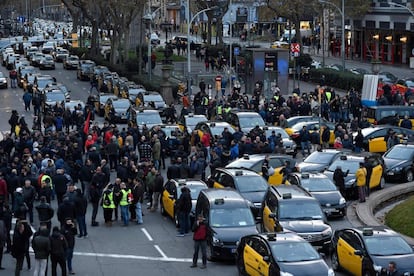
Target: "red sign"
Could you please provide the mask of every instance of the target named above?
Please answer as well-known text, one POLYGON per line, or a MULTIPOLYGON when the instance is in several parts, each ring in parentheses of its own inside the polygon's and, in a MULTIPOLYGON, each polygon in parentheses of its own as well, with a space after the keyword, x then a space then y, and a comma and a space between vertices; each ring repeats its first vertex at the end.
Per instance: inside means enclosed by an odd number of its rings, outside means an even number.
POLYGON ((299 53, 300 51, 300 44, 298 43, 291 43, 291 52, 294 53, 299 53))

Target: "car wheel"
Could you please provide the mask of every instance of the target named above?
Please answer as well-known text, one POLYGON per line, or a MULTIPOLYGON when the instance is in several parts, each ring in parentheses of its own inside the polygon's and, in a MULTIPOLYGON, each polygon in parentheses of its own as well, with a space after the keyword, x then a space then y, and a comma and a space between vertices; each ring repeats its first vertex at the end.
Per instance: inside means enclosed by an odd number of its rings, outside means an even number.
POLYGON ((405 178, 406 182, 412 182, 413 180, 413 172, 411 170, 407 170, 406 175, 405 173, 405 178))
POLYGON ((247 274, 245 268, 243 257, 244 256, 240 256, 239 258, 238 256, 237 263, 237 267, 239 275, 240 276, 246 276, 247 274))
POLYGON ((333 269, 333 270, 338 271, 342 270, 341 269, 338 257, 336 250, 331 254, 331 265, 333 269))
POLYGON ((208 242, 207 247, 207 259, 210 261, 215 261, 214 252, 214 250, 212 244, 208 242))
POLYGON ((381 177, 380 182, 379 189, 381 189, 385 188, 385 181, 384 177, 381 177))

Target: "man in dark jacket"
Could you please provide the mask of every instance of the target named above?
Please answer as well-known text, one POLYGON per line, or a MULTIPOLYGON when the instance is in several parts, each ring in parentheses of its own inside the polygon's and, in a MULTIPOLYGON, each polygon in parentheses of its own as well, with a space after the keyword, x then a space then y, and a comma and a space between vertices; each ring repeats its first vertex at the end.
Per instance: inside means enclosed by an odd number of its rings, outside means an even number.
POLYGON ((96 222, 96 218, 98 211, 100 198, 102 193, 98 187, 95 182, 92 182, 90 186, 89 195, 90 202, 91 202, 93 207, 92 214, 92 219, 91 226, 96 227, 94 226, 99 226, 99 224, 100 223, 96 222))
POLYGON ((184 237, 185 234, 189 232, 190 228, 190 216, 189 216, 192 208, 192 204, 191 191, 185 186, 181 188, 181 194, 179 198, 176 206, 177 206, 178 217, 180 226, 180 231, 178 235, 177 233, 177 237, 184 237))
POLYGON ((181 177, 181 171, 175 160, 174 162, 173 159, 170 166, 168 166, 167 173, 167 177, 169 180, 172 179, 180 179, 181 177))
POLYGON ((84 197, 79 189, 76 190, 75 205, 75 211, 76 219, 79 229, 79 233, 78 237, 80 238, 88 236, 87 231, 86 222, 85 218, 88 204, 86 198, 84 197))
POLYGON ((65 254, 68 247, 67 241, 66 240, 64 236, 59 230, 57 226, 53 227, 52 235, 50 236, 51 246, 51 256, 52 272, 52 276, 57 276, 57 265, 58 263, 60 267, 62 272, 61 276, 65 276, 67 275, 65 254))
POLYGON ((35 188, 31 185, 31 181, 30 179, 26 179, 25 182, 25 184, 22 189, 23 189, 23 193, 24 203, 26 204, 28 211, 29 216, 29 220, 32 225, 33 221, 33 204, 35 199, 35 195, 36 193, 35 188))
POLYGON ((69 271, 69 274, 75 274, 72 268, 72 261, 75 243, 75 237, 77 232, 75 224, 73 220, 69 218, 67 218, 63 227, 61 231, 65 238, 67 242, 66 255, 67 266, 69 271))
POLYGON ((39 231, 35 233, 32 242, 32 247, 35 255, 34 276, 42 275, 41 276, 45 275, 47 266, 47 262, 51 249, 51 245, 49 237, 49 231, 46 224, 40 225, 39 231))
POLYGON ((133 181, 133 185, 132 192, 134 200, 135 212, 136 216, 137 224, 141 224, 143 223, 142 206, 144 195, 144 187, 141 181, 141 180, 135 178, 133 181))
POLYGON ((38 213, 39 221, 41 224, 43 223, 47 226, 48 232, 47 234, 49 235, 51 230, 51 219, 53 218, 54 214, 54 210, 46 200, 46 197, 42 196, 40 199, 40 203, 37 207, 36 205, 36 209, 38 213))
POLYGON ((335 184, 339 189, 339 190, 344 197, 346 196, 345 192, 345 177, 348 175, 349 171, 350 170, 348 170, 344 173, 339 165, 337 167, 334 172, 333 179, 335 184))
POLYGON ((327 148, 329 148, 330 133, 330 129, 326 124, 325 126, 324 124, 322 133, 321 137, 322 143, 322 147, 326 149, 327 148))
POLYGON ((65 220, 68 218, 74 219, 76 217, 75 210, 75 205, 74 201, 72 202, 69 198, 65 197, 63 200, 63 201, 59 206, 57 212, 58 219, 61 224, 61 227, 63 227, 65 223, 65 220))
MULTIPOLYGON (((16 226, 13 237, 13 241, 11 250, 12 256, 16 259, 15 276, 19 276, 23 266, 23 262, 26 255, 28 255, 29 245, 29 240, 33 233, 29 225, 23 221, 19 221, 16 226)), ((30 267, 30 258, 28 261, 29 269, 30 267)))
POLYGON ((303 158, 305 155, 305 150, 307 150, 309 156, 310 152, 310 144, 309 146, 310 140, 310 135, 309 131, 306 126, 303 126, 303 129, 299 132, 300 142, 302 154, 303 158))
POLYGON ((156 174, 154 182, 153 191, 153 196, 151 212, 153 212, 157 210, 158 209, 158 205, 160 200, 160 196, 162 192, 164 180, 162 175, 161 175, 159 171, 156 171, 156 174))
POLYGON ((67 192, 67 188, 70 182, 70 179, 69 179, 65 176, 64 171, 63 169, 59 169, 55 171, 57 172, 56 173, 52 178, 52 182, 54 186, 55 191, 57 196, 58 205, 60 205, 62 203, 64 194, 67 192))
POLYGON ((90 183, 95 172, 95 167, 90 159, 88 159, 85 161, 85 165, 81 167, 80 171, 79 176, 81 182, 82 188, 82 192, 84 196, 88 196, 90 183))

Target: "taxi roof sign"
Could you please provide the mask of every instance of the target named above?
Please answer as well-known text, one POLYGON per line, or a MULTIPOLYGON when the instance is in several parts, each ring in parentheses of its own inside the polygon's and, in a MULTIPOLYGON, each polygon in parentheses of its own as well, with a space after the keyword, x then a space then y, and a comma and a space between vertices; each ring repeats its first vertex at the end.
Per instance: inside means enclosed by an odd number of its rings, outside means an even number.
POLYGON ((267 237, 269 241, 275 241, 276 239, 276 235, 277 237, 276 233, 267 233, 267 237))
POLYGON ((363 232, 362 230, 364 236, 372 236, 373 234, 373 228, 363 228, 363 232))
POLYGON ((222 198, 217 198, 219 199, 215 199, 214 202, 215 205, 223 205, 224 203, 224 199, 222 198))
POLYGON ((187 185, 186 184, 186 179, 179 179, 178 182, 179 186, 187 185))
POLYGON ((292 198, 292 194, 290 193, 284 193, 282 196, 283 199, 291 199, 292 198))

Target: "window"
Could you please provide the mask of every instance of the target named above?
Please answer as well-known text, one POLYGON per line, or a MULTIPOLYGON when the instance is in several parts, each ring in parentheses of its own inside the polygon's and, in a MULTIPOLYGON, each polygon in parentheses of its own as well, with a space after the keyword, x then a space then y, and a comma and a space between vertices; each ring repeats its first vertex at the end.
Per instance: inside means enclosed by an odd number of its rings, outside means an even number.
POLYGON ((357 250, 363 249, 362 248, 362 244, 360 240, 356 235, 356 234, 350 231, 344 231, 342 235, 341 234, 341 238, 345 241, 352 247, 357 250))
POLYGON ((277 213, 277 205, 278 201, 275 195, 274 194, 269 192, 268 195, 268 197, 266 199, 266 204, 270 210, 274 213, 277 213))
POLYGON ((264 242, 260 240, 256 239, 253 239, 252 242, 252 247, 256 252, 262 256, 269 256, 269 253, 267 248, 264 242))

